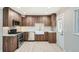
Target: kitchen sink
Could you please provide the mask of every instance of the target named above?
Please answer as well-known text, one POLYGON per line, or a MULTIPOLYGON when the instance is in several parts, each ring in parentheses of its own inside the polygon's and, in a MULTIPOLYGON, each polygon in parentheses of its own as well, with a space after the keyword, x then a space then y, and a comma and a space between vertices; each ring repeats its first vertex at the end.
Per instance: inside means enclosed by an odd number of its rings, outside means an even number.
POLYGON ((44 34, 44 31, 35 31, 35 34, 40 35, 44 34))

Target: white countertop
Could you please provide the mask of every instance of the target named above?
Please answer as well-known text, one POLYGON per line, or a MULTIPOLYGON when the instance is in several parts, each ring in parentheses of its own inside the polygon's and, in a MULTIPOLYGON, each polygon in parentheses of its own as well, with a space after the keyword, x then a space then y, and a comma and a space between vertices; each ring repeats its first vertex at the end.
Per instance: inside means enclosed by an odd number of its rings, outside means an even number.
POLYGON ((55 31, 47 31, 50 33, 57 32, 55 31))
POLYGON ((42 31, 36 31, 35 34, 40 35, 44 34, 44 32, 42 31))
POLYGON ((55 31, 37 31, 33 30, 29 30, 27 31, 20 31, 23 32, 57 32, 55 31))
POLYGON ((17 36, 17 34, 3 34, 3 36, 17 36))
MULTIPOLYGON (((40 35, 44 34, 44 32, 47 32, 52 33, 57 31, 23 31, 26 32, 35 32, 35 34, 40 35)), ((3 36, 17 36, 17 34, 13 34, 3 33, 3 36)))

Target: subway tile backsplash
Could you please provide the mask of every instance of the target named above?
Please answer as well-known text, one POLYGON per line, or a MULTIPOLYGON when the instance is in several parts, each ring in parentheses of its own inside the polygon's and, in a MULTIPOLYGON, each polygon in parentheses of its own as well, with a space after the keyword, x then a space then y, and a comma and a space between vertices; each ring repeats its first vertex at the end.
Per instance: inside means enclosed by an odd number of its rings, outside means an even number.
MULTIPOLYGON (((30 27, 22 26, 20 27, 16 27, 17 31, 20 32, 32 32, 36 31, 36 28, 35 27, 31 27, 30 25, 30 27)), ((47 26, 43 28, 45 29, 41 30, 45 32, 47 31, 51 31, 51 27, 49 26, 47 26)), ((3 27, 3 32, 4 34, 9 32, 7 31, 11 28, 9 27, 3 27)), ((1 31, 1 30, 0 29, 0 31, 1 31)))
POLYGON ((2 36, 3 29, 4 28, 0 27, 0 36, 2 36))
POLYGON ((3 34, 5 34, 9 32, 7 31, 11 28, 7 27, 3 27, 3 34))

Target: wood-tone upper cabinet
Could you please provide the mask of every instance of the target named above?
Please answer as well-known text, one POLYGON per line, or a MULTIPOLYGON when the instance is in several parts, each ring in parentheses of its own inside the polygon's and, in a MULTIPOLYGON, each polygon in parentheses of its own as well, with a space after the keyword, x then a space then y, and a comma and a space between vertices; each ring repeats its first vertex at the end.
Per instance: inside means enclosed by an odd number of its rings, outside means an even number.
POLYGON ((25 39, 22 40, 27 41, 28 41, 29 32, 28 34, 28 32, 24 32, 23 34, 23 38, 25 39))
POLYGON ((51 26, 51 17, 49 16, 25 16, 27 17, 23 18, 22 22, 23 26, 34 26, 36 22, 37 23, 44 23, 45 26, 51 26))
POLYGON ((24 17, 22 17, 22 26, 27 26, 26 22, 26 18, 24 17))
POLYGON ((56 27, 56 14, 52 14, 51 17, 51 24, 52 28, 56 27))
POLYGON ((3 36, 3 52, 12 52, 16 50, 18 46, 17 36, 3 36))
POLYGON ((3 26, 13 26, 13 22, 12 24, 13 20, 20 22, 20 26, 21 24, 21 14, 20 14, 12 9, 8 7, 4 7, 3 10, 3 26))
POLYGON ((51 22, 49 21, 51 21, 50 16, 41 16, 38 18, 39 22, 40 23, 44 23, 45 26, 51 26, 51 22))
POLYGON ((48 31, 48 39, 49 43, 56 43, 56 32, 50 33, 48 31))
POLYGON ((36 17, 30 16, 26 16, 23 20, 23 26, 34 26, 36 21, 36 17))
POLYGON ((3 8, 3 26, 8 26, 8 23, 9 11, 8 12, 9 8, 8 7, 4 7, 6 8, 3 8))

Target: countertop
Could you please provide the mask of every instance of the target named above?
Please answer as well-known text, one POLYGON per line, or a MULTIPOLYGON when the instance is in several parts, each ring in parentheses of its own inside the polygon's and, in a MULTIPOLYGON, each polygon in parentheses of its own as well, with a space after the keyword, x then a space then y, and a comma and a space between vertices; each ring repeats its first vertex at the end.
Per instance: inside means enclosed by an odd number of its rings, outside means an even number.
MULTIPOLYGON (((57 31, 20 31, 23 32, 34 32, 36 34, 40 35, 46 33, 44 32, 52 33, 57 31)), ((20 33, 16 34, 13 34, 3 33, 3 36, 16 36, 20 33)))
MULTIPOLYGON (((39 32, 34 30, 30 30, 28 31, 20 31, 23 32, 39 32)), ((57 32, 55 31, 38 31, 41 32, 57 32)))
POLYGON ((17 36, 17 34, 3 34, 3 36, 17 36))

